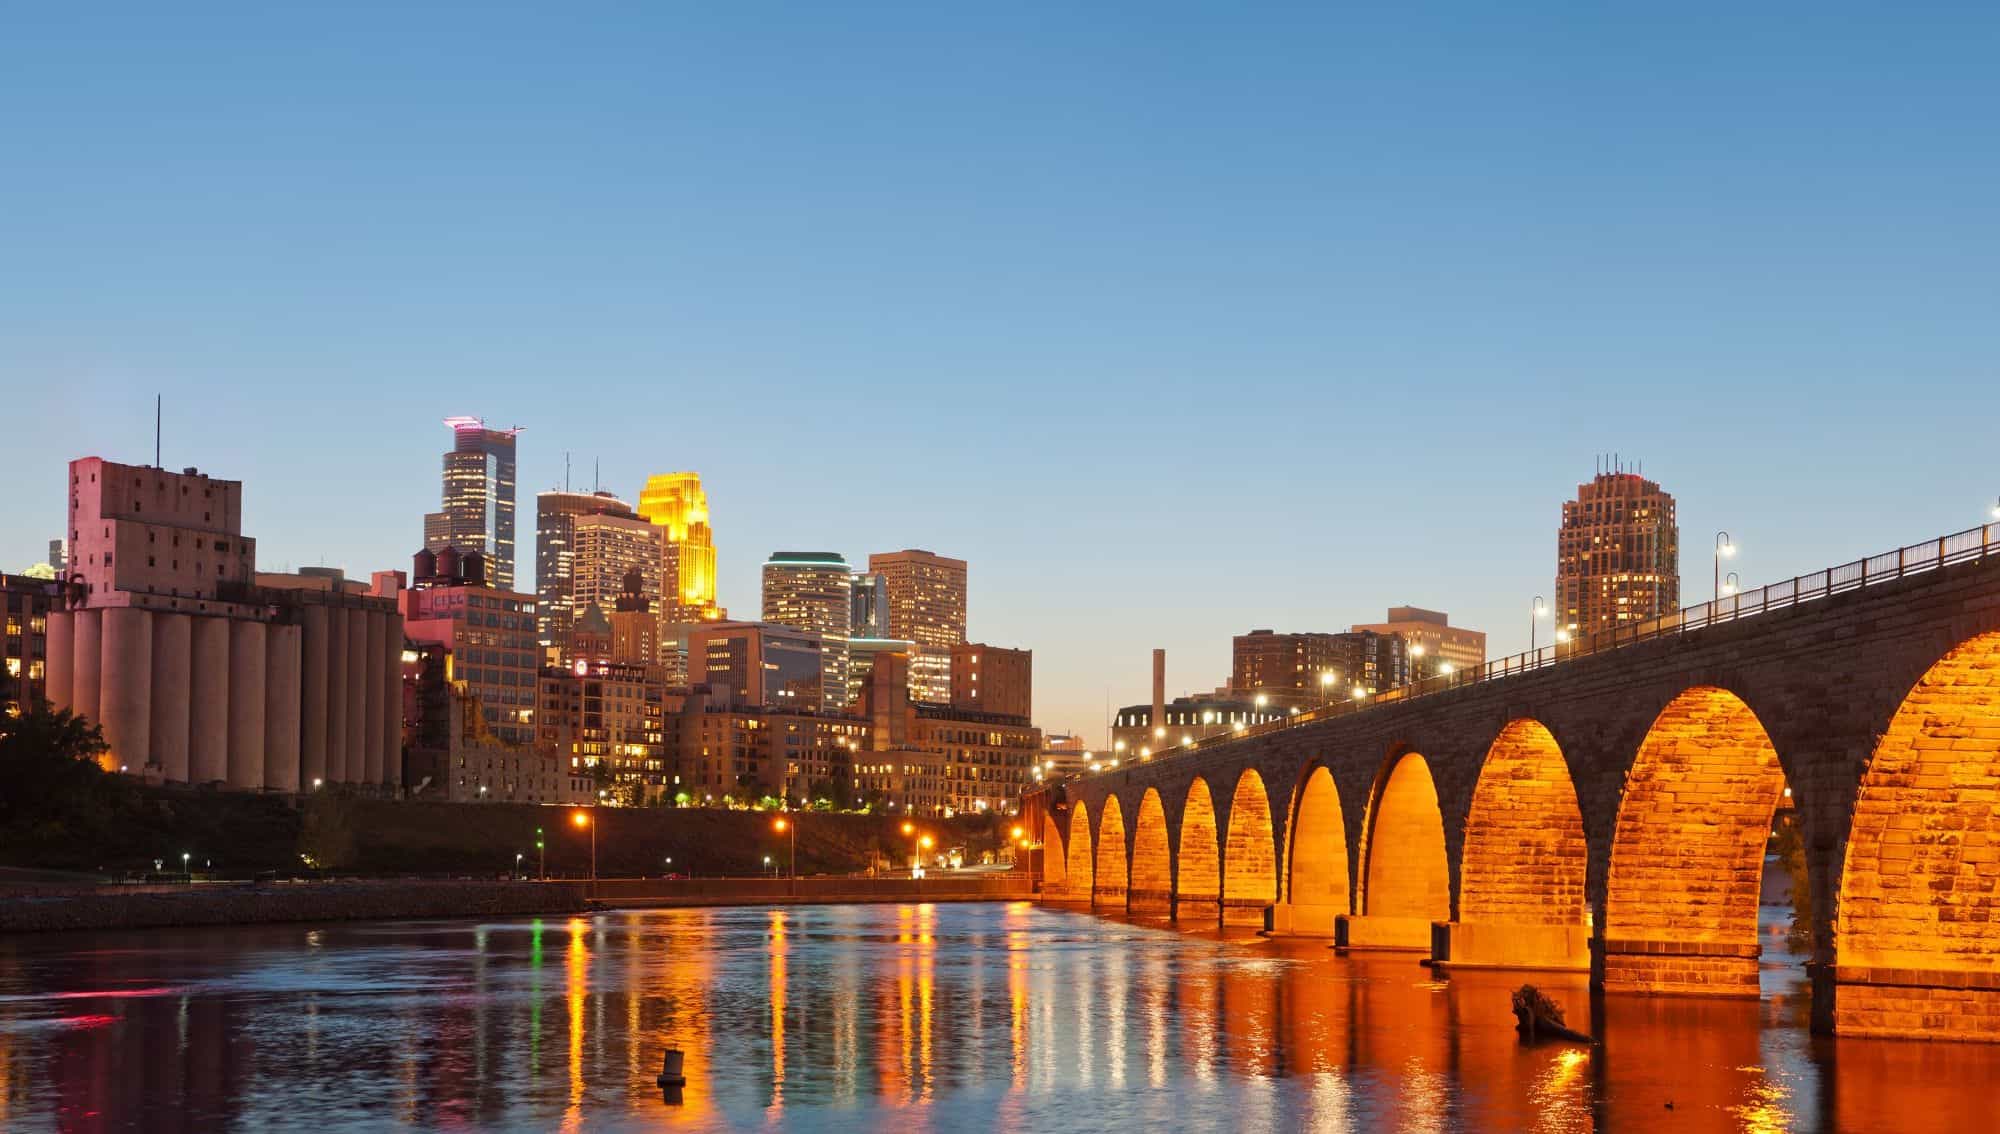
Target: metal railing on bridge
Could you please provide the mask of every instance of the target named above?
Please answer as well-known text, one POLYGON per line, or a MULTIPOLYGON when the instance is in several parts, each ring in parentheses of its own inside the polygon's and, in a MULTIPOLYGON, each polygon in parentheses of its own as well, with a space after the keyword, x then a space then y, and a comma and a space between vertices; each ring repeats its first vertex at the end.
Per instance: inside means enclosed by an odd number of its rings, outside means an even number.
POLYGON ((1579 658, 1707 628, 1964 562, 2000 555, 2000 522, 1967 530, 1697 604, 1657 618, 1582 635, 1568 641, 1490 661, 1478 667, 1433 676, 1361 699, 1338 702, 1155 753, 1123 760, 1125 765, 1170 760, 1220 745, 1475 684, 1533 672, 1579 658))

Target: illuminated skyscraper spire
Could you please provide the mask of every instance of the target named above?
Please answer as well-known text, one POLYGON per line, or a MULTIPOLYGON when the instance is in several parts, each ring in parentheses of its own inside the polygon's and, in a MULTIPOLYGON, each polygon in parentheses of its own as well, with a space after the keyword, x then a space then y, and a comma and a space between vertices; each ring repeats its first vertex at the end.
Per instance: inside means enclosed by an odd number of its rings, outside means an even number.
POLYGON ((697 472, 676 472, 651 476, 640 494, 638 512, 644 519, 666 530, 664 591, 671 598, 670 621, 714 620, 720 616, 716 601, 716 563, 707 499, 697 472))

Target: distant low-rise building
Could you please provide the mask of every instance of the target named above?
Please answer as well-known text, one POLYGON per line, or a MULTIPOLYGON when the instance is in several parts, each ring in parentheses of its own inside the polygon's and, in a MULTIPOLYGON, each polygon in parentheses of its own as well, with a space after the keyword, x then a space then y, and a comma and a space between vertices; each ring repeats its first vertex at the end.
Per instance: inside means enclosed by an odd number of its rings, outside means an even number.
POLYGON ((1253 696, 1219 693, 1176 698, 1163 706, 1162 719, 1155 723, 1151 704, 1130 705, 1119 709, 1113 719, 1112 752, 1100 757, 1121 760, 1150 757, 1155 752, 1229 734, 1243 728, 1285 718, 1299 710, 1270 703, 1259 705, 1253 696))
POLYGON ((1408 682, 1410 675, 1404 641, 1396 635, 1360 629, 1342 633, 1314 632, 1282 633, 1261 629, 1233 638, 1231 692, 1263 707, 1305 709, 1348 699, 1358 690, 1368 696, 1408 682))
POLYGON ((46 695, 47 618, 56 603, 57 585, 52 581, 20 575, 0 574, 0 619, 4 619, 4 638, 0 638, 0 712, 18 713, 46 695))
POLYGON ((718 698, 739 705, 817 712, 822 708, 823 672, 819 634, 769 623, 728 621, 700 624, 689 633, 690 684, 706 685, 718 698))
POLYGON ((1353 631, 1398 635, 1406 644, 1412 676, 1418 680, 1442 673, 1478 670, 1486 660, 1486 634, 1482 631, 1450 626, 1447 613, 1408 606, 1389 607, 1385 622, 1353 626, 1353 631))
POLYGON ((490 585, 484 555, 448 547, 439 552, 421 551, 415 557, 410 589, 402 595, 405 635, 413 642, 438 644, 449 652, 449 681, 477 700, 486 727, 504 743, 521 745, 533 742, 532 718, 542 655, 536 637, 534 598, 490 585))
POLYGON ((962 643, 952 647, 950 668, 951 694, 950 705, 954 710, 995 714, 1025 720, 1032 717, 1032 651, 997 647, 979 643, 962 643))
POLYGON ((556 805, 595 801, 597 791, 590 773, 572 769, 558 756, 531 746, 505 743, 486 728, 476 701, 463 692, 446 688, 439 703, 445 714, 431 733, 431 743, 412 744, 408 752, 409 796, 414 799, 461 803, 511 802, 556 805))
POLYGON ((617 791, 622 802, 643 802, 662 793, 669 785, 674 755, 669 746, 666 719, 666 695, 656 667, 615 662, 578 660, 570 667, 547 667, 541 673, 534 719, 537 747, 558 757, 568 772, 593 778, 600 786, 617 791))

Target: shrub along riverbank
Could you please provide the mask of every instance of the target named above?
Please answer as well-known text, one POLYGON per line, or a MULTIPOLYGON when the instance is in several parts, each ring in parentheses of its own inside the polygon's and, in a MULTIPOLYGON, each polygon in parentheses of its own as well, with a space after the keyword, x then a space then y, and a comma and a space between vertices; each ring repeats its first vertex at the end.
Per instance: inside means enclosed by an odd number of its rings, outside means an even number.
MULTIPOLYGON (((149 786, 101 771, 94 759, 104 749, 95 729, 66 714, 42 711, 0 720, 0 867, 60 870, 114 877, 183 871, 183 856, 196 874, 244 878, 271 873, 504 875, 513 871, 517 853, 527 874, 539 873, 544 857, 549 876, 582 877, 590 871, 593 828, 599 876, 759 874, 768 854, 773 869, 784 869, 793 845, 792 833, 775 831, 772 812, 673 808, 594 808, 592 827, 575 827, 571 809, 530 805, 417 803, 363 798, 331 789, 297 797, 149 786)), ((913 840, 900 832, 904 817, 894 813, 793 812, 800 873, 844 873, 866 869, 878 860, 907 863, 913 840)), ((1006 842, 1006 823, 988 815, 919 822, 939 850, 962 846, 974 857, 1006 842)))

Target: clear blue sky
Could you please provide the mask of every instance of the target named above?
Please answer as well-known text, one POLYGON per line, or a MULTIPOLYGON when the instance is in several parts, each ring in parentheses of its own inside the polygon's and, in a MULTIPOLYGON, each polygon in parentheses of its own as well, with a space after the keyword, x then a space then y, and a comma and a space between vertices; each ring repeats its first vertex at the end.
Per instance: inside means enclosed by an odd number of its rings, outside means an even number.
POLYGON ((1100 737, 1104 705, 1144 699, 1150 646, 1167 646, 1176 691, 1225 679, 1230 635, 1255 627, 1330 630, 1412 602, 1492 632, 1496 654, 1524 647, 1529 597, 1550 590, 1559 504, 1605 450, 1637 458, 1680 499, 1689 599, 1705 597, 1711 533, 1730 528, 1749 584, 1979 523, 2000 490, 2000 9, 1829 5, 1471 6, 1369 14, 1320 6, 1012 5, 52 5, 0 4, 0 563, 25 567, 62 528, 64 462, 77 455, 150 460, 153 392, 167 395, 166 463, 241 479, 262 565, 403 566, 436 499, 444 415, 522 424, 523 558, 535 491, 560 481, 564 450, 627 495, 653 470, 699 469, 711 490, 725 603, 754 616, 758 565, 770 550, 929 548, 972 561, 972 636, 1035 649, 1040 723, 1100 737))

